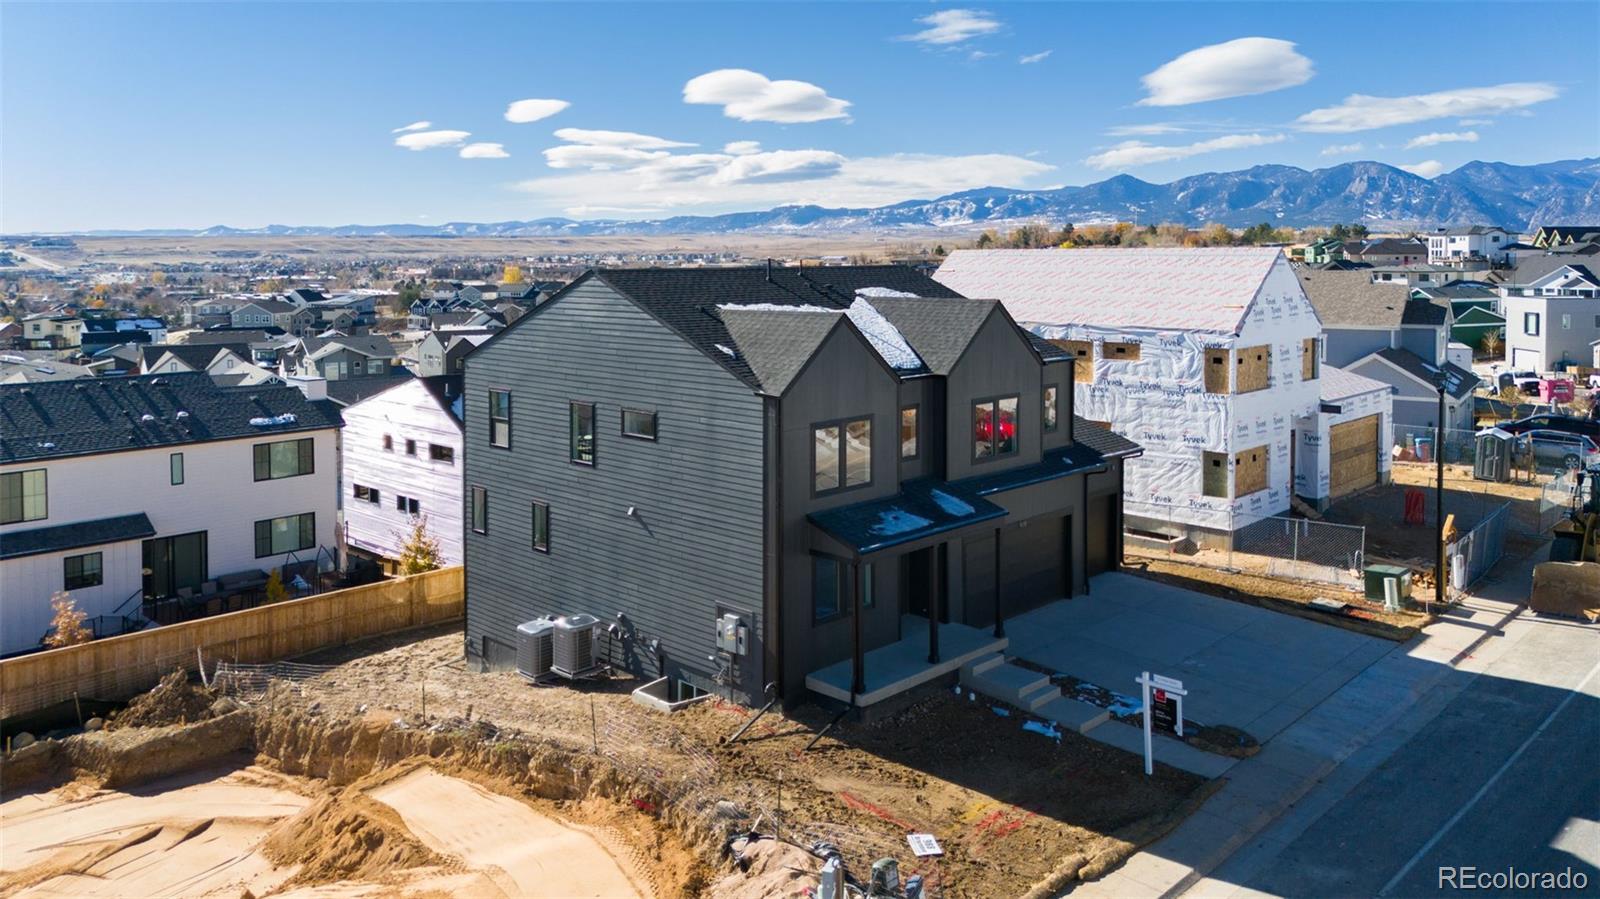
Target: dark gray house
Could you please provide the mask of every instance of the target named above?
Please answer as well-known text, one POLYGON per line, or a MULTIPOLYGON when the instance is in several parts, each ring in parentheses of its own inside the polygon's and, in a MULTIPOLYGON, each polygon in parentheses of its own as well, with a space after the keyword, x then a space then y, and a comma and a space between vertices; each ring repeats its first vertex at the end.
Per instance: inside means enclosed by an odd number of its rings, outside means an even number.
POLYGON ((493 668, 512 665, 517 624, 543 615, 587 612, 614 626, 599 650, 638 675, 671 677, 681 691, 713 691, 747 703, 759 701, 768 683, 789 703, 814 693, 863 706, 955 670, 964 660, 1005 647, 1005 617, 1088 589, 1088 578, 1120 560, 1122 461, 1139 447, 1072 417, 1072 361, 1062 352, 1029 336, 993 301, 967 299, 904 266, 849 267, 592 270, 474 351, 465 365, 466 652, 493 668), (718 647, 718 623, 729 619, 744 630, 739 645, 718 647))

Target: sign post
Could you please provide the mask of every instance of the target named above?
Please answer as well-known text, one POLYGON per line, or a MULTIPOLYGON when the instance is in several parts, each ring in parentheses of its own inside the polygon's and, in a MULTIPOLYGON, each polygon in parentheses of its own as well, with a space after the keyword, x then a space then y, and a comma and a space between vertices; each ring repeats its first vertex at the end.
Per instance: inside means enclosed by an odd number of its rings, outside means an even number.
POLYGON ((1179 737, 1183 737, 1183 698, 1186 694, 1182 681, 1144 671, 1136 680, 1142 687, 1142 714, 1146 776, 1153 775, 1153 731, 1157 726, 1179 737))

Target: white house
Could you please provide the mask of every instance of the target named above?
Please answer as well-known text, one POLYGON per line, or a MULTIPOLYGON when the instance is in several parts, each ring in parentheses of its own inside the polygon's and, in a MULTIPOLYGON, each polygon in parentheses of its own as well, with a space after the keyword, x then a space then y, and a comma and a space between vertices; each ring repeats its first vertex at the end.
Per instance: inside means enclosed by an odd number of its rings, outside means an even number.
POLYGON ((1475 225, 1474 226, 1439 229, 1428 236, 1428 262, 1435 264, 1447 264, 1457 261, 1474 258, 1486 259, 1494 263, 1505 263, 1508 259, 1506 248, 1516 242, 1516 236, 1501 227, 1475 225))
POLYGON ((1001 299, 1020 325, 1077 355, 1076 414, 1103 424, 1144 446, 1144 456, 1126 463, 1124 505, 1128 527, 1211 542, 1255 521, 1288 511, 1292 492, 1291 453, 1297 429, 1319 427, 1319 322, 1286 257, 1276 248, 1214 249, 959 250, 953 253, 933 277, 968 297, 1001 299))
POLYGON ((426 517, 429 532, 438 540, 443 564, 458 564, 462 561, 463 489, 461 375, 413 378, 344 408, 343 482, 347 545, 352 552, 391 562, 398 558, 414 517, 426 517))
MULTIPOLYGON (((1600 336, 1600 275, 1588 264, 1563 262, 1534 277, 1532 273, 1502 288, 1502 304, 1506 323, 1505 349, 1507 362, 1517 370, 1550 371, 1563 364, 1582 365, 1590 356, 1589 345, 1600 336)), ((1529 261, 1544 262, 1552 257, 1529 261)))
POLYGON ((310 402, 294 387, 222 388, 203 372, 0 386, 0 588, 0 655, 36 649, 51 623, 50 597, 65 588, 101 635, 119 632, 159 600, 218 592, 218 582, 249 575, 259 582, 269 568, 301 563, 332 567, 337 540, 340 415, 330 402, 310 402))

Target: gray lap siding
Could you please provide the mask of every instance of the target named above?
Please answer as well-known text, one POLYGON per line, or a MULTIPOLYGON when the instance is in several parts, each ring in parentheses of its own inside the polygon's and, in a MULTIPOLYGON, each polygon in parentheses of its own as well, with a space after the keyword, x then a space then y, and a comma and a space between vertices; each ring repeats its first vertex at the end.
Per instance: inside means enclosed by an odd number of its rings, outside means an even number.
POLYGON ((474 655, 485 652, 485 637, 503 644, 490 661, 505 659, 519 623, 544 614, 587 612, 609 623, 621 611, 629 637, 618 659, 637 674, 653 676, 658 668, 647 641, 659 639, 667 674, 707 686, 716 669, 713 623, 720 611, 738 611, 750 625, 749 651, 735 675, 735 699, 759 696, 763 675, 763 401, 737 379, 606 285, 592 280, 577 287, 470 356, 465 371, 465 482, 488 488, 487 534, 466 530, 467 648, 474 655), (573 401, 595 403, 596 465, 589 467, 569 462, 569 403, 573 401), (492 387, 511 391, 512 436, 510 450, 489 445, 488 392, 492 387), (622 408, 657 411, 658 439, 653 442, 620 436, 622 408), (550 552, 536 552, 531 545, 531 509, 536 500, 550 507, 550 552))

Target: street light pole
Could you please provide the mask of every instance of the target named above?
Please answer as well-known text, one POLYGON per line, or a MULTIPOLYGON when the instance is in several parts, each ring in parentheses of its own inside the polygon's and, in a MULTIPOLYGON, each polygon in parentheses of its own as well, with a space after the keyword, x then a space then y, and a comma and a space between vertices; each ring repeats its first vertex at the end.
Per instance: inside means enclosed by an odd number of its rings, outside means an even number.
POLYGON ((1445 600, 1445 577, 1446 573, 1445 552, 1444 476, 1443 445, 1445 430, 1446 393, 1445 382, 1441 379, 1438 385, 1438 415, 1434 451, 1436 462, 1436 539, 1435 601, 1442 610, 1445 600))

